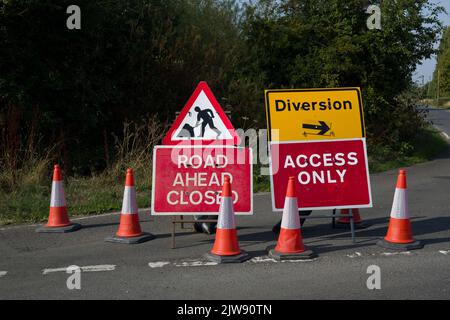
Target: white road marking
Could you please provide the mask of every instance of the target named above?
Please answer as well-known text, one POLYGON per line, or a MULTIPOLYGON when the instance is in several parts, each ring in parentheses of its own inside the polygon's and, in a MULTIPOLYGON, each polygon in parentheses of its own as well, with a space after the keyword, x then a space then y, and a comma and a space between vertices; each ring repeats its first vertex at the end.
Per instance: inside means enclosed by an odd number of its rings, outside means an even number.
POLYGON ((92 266, 82 266, 81 269, 84 272, 97 272, 110 271, 114 271, 116 266, 117 265, 94 265, 92 266))
POLYGON ((175 263, 174 266, 179 267, 189 267, 206 266, 213 266, 219 264, 215 262, 210 262, 198 260, 199 261, 191 261, 187 262, 175 263))
POLYGON ((291 260, 283 260, 280 262, 284 263, 287 262, 292 263, 307 262, 312 262, 317 260, 317 258, 312 258, 314 259, 307 259, 291 260))
POLYGON ((158 262, 151 262, 147 265, 149 265, 149 267, 154 268, 160 268, 170 264, 170 262, 165 261, 162 261, 158 262))
POLYGON ((271 258, 267 256, 264 256, 260 257, 255 257, 250 260, 250 262, 256 263, 273 262, 271 263, 286 262, 294 263, 301 262, 309 262, 317 260, 317 258, 309 259, 291 260, 286 260, 278 261, 275 259, 271 258))
POLYGON ((66 272, 67 268, 53 268, 49 269, 44 269, 42 274, 45 275, 50 273, 61 272, 66 272))
POLYGON ((412 253, 408 251, 404 251, 406 252, 385 252, 381 253, 381 255, 386 256, 403 255, 412 255, 412 253))
MULTIPOLYGON (((80 267, 81 271, 84 272, 98 272, 111 271, 115 270, 116 265, 94 265, 92 266, 84 266, 80 267)), ((61 272, 66 272, 66 271, 68 267, 63 267, 65 268, 52 268, 44 269, 42 274, 45 275, 50 273, 61 272)))
POLYGON ((442 131, 441 132, 443 136, 444 134, 444 137, 448 140, 450 140, 450 138, 448 134, 446 132, 442 131))
POLYGON ((7 273, 7 271, 0 271, 0 278, 6 275, 7 273))
POLYGON ((250 260, 251 262, 256 263, 273 262, 277 262, 276 260, 267 256, 262 256, 260 257, 255 257, 250 260))
MULTIPOLYGON (((122 213, 119 211, 114 211, 116 212, 103 213, 105 214, 92 215, 76 217, 71 217, 71 221, 80 221, 90 219, 105 217, 117 215, 119 215, 122 213)), ((12 230, 17 229, 32 227, 34 228, 40 226, 41 226, 45 223, 38 223, 36 224, 25 224, 6 227, 4 227, 0 228, 0 231, 12 230)), ((146 213, 150 212, 150 208, 141 208, 143 209, 139 209, 139 213, 146 213)))
POLYGON ((361 256, 363 255, 359 252, 355 252, 354 254, 348 254, 347 257, 352 258, 362 257, 361 256))
POLYGON ((442 254, 446 255, 450 254, 450 250, 440 250, 439 252, 442 254))

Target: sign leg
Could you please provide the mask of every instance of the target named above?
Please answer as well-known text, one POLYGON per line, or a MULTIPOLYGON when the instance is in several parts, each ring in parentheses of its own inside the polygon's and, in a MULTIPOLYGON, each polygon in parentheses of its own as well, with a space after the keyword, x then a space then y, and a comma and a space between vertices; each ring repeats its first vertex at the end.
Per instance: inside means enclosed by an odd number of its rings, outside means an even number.
POLYGON ((332 225, 332 229, 335 229, 336 223, 336 219, 335 217, 336 213, 336 209, 333 209, 332 225))
POLYGON ((173 217, 172 226, 172 236, 171 234, 172 240, 172 244, 171 248, 174 249, 175 249, 175 231, 176 225, 175 220, 173 217))
POLYGON ((351 231, 352 243, 355 244, 355 237, 354 220, 352 210, 350 210, 350 225, 351 231))

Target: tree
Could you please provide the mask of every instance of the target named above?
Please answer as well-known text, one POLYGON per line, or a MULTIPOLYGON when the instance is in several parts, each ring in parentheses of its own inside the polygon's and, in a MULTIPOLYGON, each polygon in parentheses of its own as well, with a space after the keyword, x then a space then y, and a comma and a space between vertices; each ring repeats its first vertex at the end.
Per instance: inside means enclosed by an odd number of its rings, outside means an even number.
POLYGON ((434 51, 433 47, 441 28, 438 15, 442 8, 425 0, 382 1, 381 6, 382 30, 367 30, 366 21, 369 16, 364 10, 373 1, 353 0, 346 1, 332 0, 265 0, 247 8, 247 19, 244 25, 244 35, 251 54, 246 63, 249 74, 254 74, 263 87, 319 87, 358 86, 362 88, 367 130, 371 143, 393 144, 413 139, 421 119, 414 105, 402 105, 396 97, 410 88, 412 74, 421 59, 429 57, 434 51))
POLYGON ((236 63, 240 59, 238 50, 242 43, 237 25, 238 9, 233 0, 161 0, 99 1, 81 0, 76 3, 81 9, 81 30, 69 30, 66 26, 66 8, 73 3, 65 0, 11 0, 0 2, 1 25, 5 28, 0 34, 0 114, 4 118, 16 118, 15 123, 3 122, 4 142, 2 146, 10 153, 19 154, 31 131, 38 132, 45 146, 57 143, 57 156, 66 163, 65 168, 74 168, 81 173, 88 173, 91 168, 102 169, 105 165, 105 148, 112 132, 120 136, 123 122, 131 120, 138 121, 148 113, 159 115, 161 121, 172 121, 176 111, 180 110, 200 79, 208 81, 219 97, 224 95, 232 81, 236 63), (13 135, 16 142, 8 148, 4 147, 13 135))
POLYGON ((450 27, 447 27, 444 31, 440 42, 439 49, 437 56, 437 60, 436 67, 433 73, 433 79, 431 85, 430 92, 431 98, 436 98, 439 91, 439 97, 450 97, 450 27), (437 89, 439 84, 439 90, 437 89))

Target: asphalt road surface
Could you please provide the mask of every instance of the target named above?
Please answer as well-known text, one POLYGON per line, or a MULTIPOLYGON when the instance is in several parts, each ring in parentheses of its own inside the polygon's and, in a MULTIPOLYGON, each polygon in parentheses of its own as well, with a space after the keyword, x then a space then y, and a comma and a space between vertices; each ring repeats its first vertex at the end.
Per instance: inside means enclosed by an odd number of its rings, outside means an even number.
MULTIPOLYGON (((254 216, 237 218, 240 246, 254 257, 243 264, 216 265, 206 263, 202 256, 211 249, 215 237, 194 233, 190 230, 179 230, 176 249, 170 249, 170 217, 151 217, 147 210, 140 213, 142 228, 157 235, 156 240, 133 246, 107 243, 102 240, 117 231, 119 215, 113 214, 74 220, 85 225, 82 230, 69 234, 36 234, 33 226, 17 226, 0 229, 0 299, 7 299, 195 299, 450 299, 450 149, 436 160, 407 168, 409 204, 415 238, 422 240, 425 245, 423 249, 402 253, 395 253, 376 246, 376 240, 385 235, 396 182, 397 170, 371 175, 374 208, 361 210, 362 218, 370 224, 369 228, 357 231, 356 243, 352 244, 348 230, 331 229, 329 219, 310 219, 304 224, 303 233, 305 245, 317 253, 319 257, 311 261, 295 262, 275 262, 268 258, 265 249, 276 242, 276 237, 270 230, 280 215, 271 211, 270 194, 254 194, 254 216), (82 267, 80 290, 69 290, 65 284, 69 276, 64 268, 73 265, 82 267), (368 278, 367 268, 372 265, 379 266, 381 274, 381 289, 368 290, 366 283, 368 278)), ((430 110, 429 117, 436 126, 450 135, 450 111, 430 110)))

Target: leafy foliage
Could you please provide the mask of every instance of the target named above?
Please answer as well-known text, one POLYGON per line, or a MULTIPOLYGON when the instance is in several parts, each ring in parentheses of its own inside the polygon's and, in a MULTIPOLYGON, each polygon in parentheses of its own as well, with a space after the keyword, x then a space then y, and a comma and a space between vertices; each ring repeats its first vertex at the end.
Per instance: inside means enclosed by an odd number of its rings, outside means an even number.
POLYGON ((199 81, 207 80, 220 98, 228 92, 236 62, 239 58, 238 47, 242 43, 236 22, 237 8, 232 1, 199 0, 183 1, 179 0, 77 1, 81 9, 81 30, 67 30, 65 9, 73 2, 68 1, 34 0, 12 0, 1 2, 2 24, 6 27, 0 38, 0 101, 2 105, 1 113, 4 119, 8 113, 18 114, 20 125, 12 127, 5 120, 3 129, 9 136, 8 141, 14 135, 22 140, 35 119, 35 126, 44 139, 44 146, 59 141, 61 158, 66 167, 81 171, 92 168, 105 168, 105 145, 112 145, 112 133, 120 135, 123 122, 139 120, 148 113, 159 114, 162 121, 171 121, 199 81))
POLYGON ((439 94, 439 98, 445 97, 447 101, 450 97, 450 26, 445 29, 442 36, 437 57, 437 62, 436 67, 434 71, 432 81, 428 84, 431 88, 425 88, 428 94, 428 98, 437 98, 439 94), (439 93, 437 88, 439 84, 439 93))
POLYGON ((264 0, 258 6, 248 7, 244 29, 247 44, 251 51, 248 73, 257 75, 256 81, 263 87, 294 87, 299 88, 353 86, 362 87, 367 131, 370 143, 392 145, 414 139, 417 127, 422 124, 421 116, 416 110, 414 103, 403 104, 397 96, 411 89, 411 76, 420 60, 429 57, 434 51, 433 46, 442 27, 437 16, 443 9, 424 0, 382 1, 381 6, 381 30, 368 30, 366 23, 368 16, 365 12, 366 7, 373 1, 353 0, 346 1, 332 0, 264 0))

